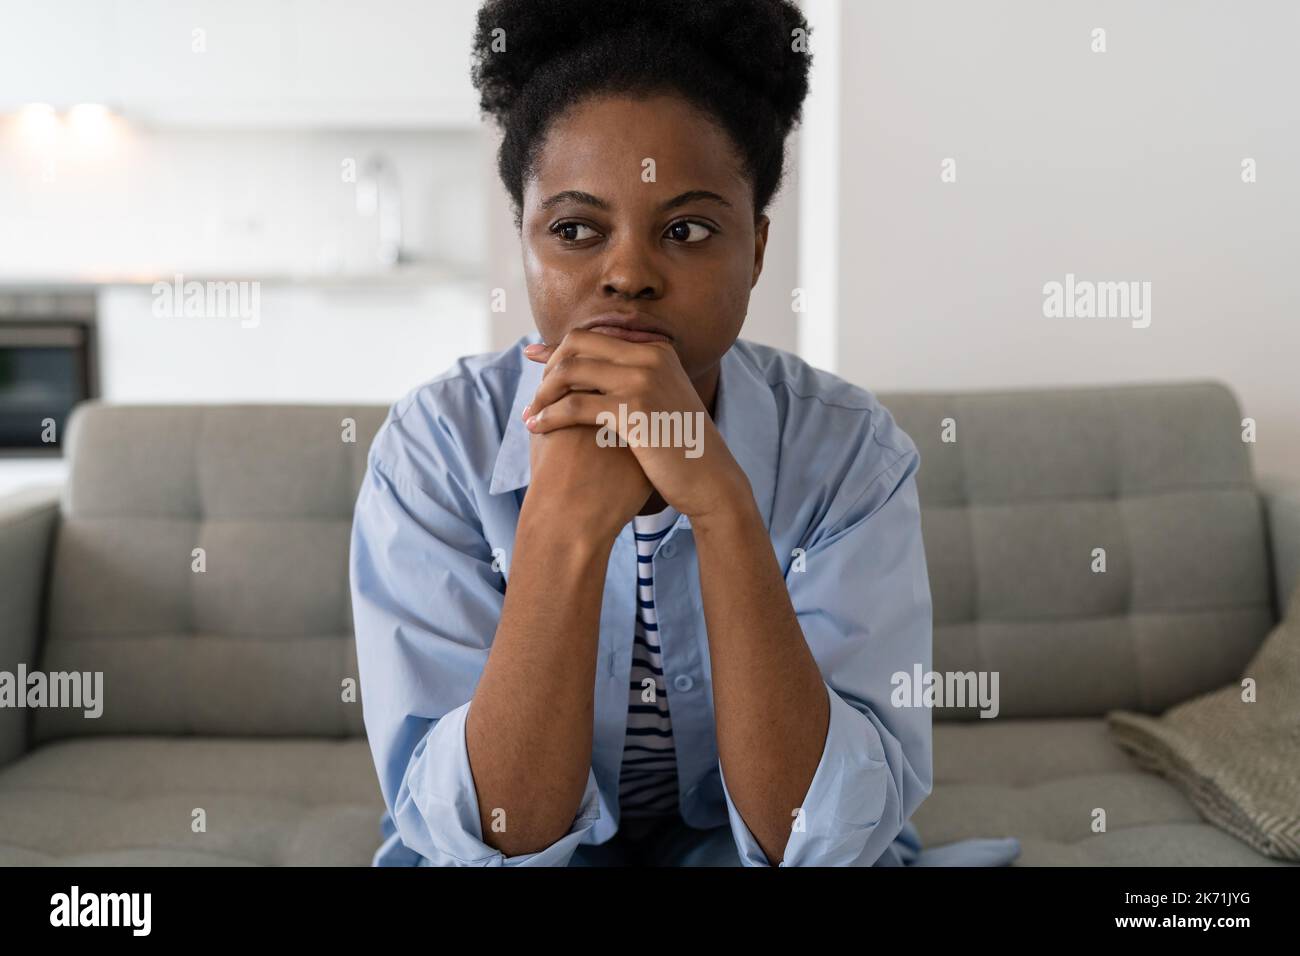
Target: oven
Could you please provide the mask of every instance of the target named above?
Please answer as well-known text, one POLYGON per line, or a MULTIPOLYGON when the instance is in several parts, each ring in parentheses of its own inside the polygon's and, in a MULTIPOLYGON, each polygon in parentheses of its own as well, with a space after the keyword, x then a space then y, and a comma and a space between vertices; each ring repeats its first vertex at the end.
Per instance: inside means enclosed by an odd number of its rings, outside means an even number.
POLYGON ((94 295, 55 293, 49 294, 0 294, 0 456, 60 456, 68 417, 76 403, 98 397, 96 366, 95 303, 94 295))

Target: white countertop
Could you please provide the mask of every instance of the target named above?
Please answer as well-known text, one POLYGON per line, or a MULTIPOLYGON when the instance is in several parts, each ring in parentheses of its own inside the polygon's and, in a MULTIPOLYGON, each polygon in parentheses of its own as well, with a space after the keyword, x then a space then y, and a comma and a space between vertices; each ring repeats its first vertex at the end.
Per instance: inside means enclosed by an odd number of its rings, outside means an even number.
POLYGON ((0 456, 0 496, 8 495, 27 487, 61 485, 67 480, 67 461, 63 458, 39 457, 10 457, 0 456))

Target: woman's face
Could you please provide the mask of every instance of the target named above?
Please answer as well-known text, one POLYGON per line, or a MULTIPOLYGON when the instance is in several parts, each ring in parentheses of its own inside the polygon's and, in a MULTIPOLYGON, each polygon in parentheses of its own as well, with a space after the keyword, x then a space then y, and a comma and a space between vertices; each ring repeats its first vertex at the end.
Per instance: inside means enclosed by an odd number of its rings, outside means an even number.
POLYGON ((722 129, 680 96, 659 95, 643 99, 601 95, 583 100, 552 123, 536 164, 536 175, 525 184, 521 236, 528 293, 534 318, 544 341, 554 345, 570 331, 610 312, 628 313, 668 334, 687 375, 700 387, 716 382, 716 363, 737 338, 746 315, 750 291, 760 274, 769 221, 764 216, 755 221, 750 183, 743 174, 735 147, 722 129))

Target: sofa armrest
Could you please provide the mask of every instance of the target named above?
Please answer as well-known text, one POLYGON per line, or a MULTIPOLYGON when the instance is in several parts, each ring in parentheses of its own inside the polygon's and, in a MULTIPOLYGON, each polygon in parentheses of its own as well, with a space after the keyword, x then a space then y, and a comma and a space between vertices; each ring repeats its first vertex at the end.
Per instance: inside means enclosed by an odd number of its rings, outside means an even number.
MULTIPOLYGON (((1300 479, 1271 477, 1264 477, 1259 483, 1267 514, 1277 613, 1280 619, 1286 615, 1288 602, 1300 583, 1300 479)), ((1300 608, 1292 608, 1292 613, 1300 613, 1300 608)))
MULTIPOLYGON (((59 516, 59 491, 57 487, 26 490, 0 497, 0 670, 16 676, 19 662, 35 669, 38 652, 45 581, 53 534, 59 516)), ((7 764, 27 750, 28 711, 24 708, 0 708, 0 766, 7 764)))

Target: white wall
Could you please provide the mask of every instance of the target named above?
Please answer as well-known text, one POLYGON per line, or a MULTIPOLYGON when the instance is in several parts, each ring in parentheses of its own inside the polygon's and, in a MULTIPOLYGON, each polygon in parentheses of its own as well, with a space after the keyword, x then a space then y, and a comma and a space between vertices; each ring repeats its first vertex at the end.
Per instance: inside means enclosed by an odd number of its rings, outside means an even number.
MULTIPOLYGON (((1300 476, 1300 244, 1299 5, 1281 0, 1238 2, 843 2, 831 0, 842 22, 838 36, 837 130, 819 126, 806 154, 816 156, 838 135, 838 152, 819 172, 835 177, 833 220, 824 203, 809 211, 804 230, 831 224, 839 263, 828 277, 823 263, 803 261, 801 276, 815 295, 838 302, 833 317, 821 316, 837 373, 874 390, 965 389, 1202 378, 1227 381, 1258 424, 1257 469, 1300 476), (1152 282, 1151 326, 1140 330, 1124 319, 1048 319, 1043 316, 1043 285, 1073 272, 1080 279, 1152 282), (1240 165, 1246 156, 1257 160, 1258 182, 1243 184, 1240 165), (957 182, 940 182, 940 163, 955 157, 957 182), (1093 28, 1106 30, 1107 52, 1091 52, 1093 28)), ((809 0, 808 15, 816 33, 819 0, 809 0)))

